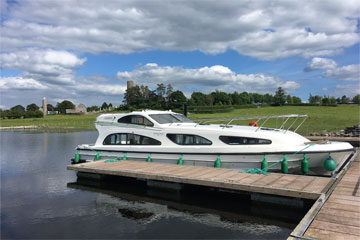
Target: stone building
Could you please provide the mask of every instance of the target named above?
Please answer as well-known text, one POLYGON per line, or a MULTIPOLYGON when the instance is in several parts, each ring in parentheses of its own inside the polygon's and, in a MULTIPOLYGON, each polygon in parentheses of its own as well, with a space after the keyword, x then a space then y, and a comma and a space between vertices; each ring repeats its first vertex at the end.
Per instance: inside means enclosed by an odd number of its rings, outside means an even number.
POLYGON ((86 106, 84 104, 80 103, 79 105, 74 108, 76 109, 66 109, 66 114, 86 114, 87 112, 86 106))

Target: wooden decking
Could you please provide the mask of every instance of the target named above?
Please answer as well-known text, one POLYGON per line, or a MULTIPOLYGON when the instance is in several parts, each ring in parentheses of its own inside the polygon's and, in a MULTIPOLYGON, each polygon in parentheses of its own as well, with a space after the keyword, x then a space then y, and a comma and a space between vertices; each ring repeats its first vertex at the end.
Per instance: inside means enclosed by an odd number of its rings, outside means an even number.
POLYGON ((346 172, 316 216, 306 231, 304 236, 308 238, 329 239, 360 239, 360 191, 359 187, 360 183, 360 156, 359 154, 355 161, 351 163, 350 167, 346 172))
POLYGON ((317 199, 328 190, 333 183, 335 179, 328 178, 307 176, 289 175, 273 173, 269 175, 241 173, 237 170, 213 168, 193 166, 187 166, 166 164, 130 161, 124 160, 119 162, 109 162, 99 161, 73 165, 69 165, 66 169, 82 172, 138 178, 187 184, 192 184, 227 189, 268 194, 291 197, 295 197, 307 199, 317 199))

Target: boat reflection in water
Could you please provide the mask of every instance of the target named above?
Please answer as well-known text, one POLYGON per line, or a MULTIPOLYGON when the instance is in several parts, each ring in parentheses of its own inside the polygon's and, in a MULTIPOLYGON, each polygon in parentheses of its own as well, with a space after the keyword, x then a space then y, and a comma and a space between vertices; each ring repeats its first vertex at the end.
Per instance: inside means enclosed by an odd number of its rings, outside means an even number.
POLYGON ((78 178, 77 183, 69 183, 67 187, 94 192, 98 192, 99 194, 96 200, 96 210, 106 215, 114 215, 125 220, 135 222, 139 228, 146 229, 146 225, 155 223, 159 221, 175 219, 212 228, 218 228, 241 232, 245 236, 250 236, 252 235, 262 237, 268 236, 287 237, 306 212, 305 208, 286 207, 278 205, 254 201, 250 201, 250 196, 227 192, 215 191, 204 187, 186 186, 180 190, 172 189, 167 189, 147 186, 146 181, 137 181, 118 177, 110 181, 96 181, 83 178, 78 178))

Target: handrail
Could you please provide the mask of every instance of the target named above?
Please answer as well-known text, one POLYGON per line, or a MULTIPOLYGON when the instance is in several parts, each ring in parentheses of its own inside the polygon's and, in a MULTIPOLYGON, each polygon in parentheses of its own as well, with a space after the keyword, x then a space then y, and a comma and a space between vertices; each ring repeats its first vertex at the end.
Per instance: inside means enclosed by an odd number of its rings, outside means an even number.
POLYGON ((298 130, 308 117, 308 115, 293 114, 290 114, 286 115, 280 115, 260 116, 246 116, 242 117, 224 118, 204 119, 194 120, 199 122, 197 122, 197 124, 213 122, 218 121, 228 121, 226 125, 224 126, 228 126, 235 120, 250 120, 257 119, 257 123, 259 124, 255 131, 257 131, 263 127, 266 122, 270 119, 275 119, 277 120, 281 118, 286 119, 285 122, 283 119, 283 122, 279 128, 277 128, 277 124, 275 129, 281 130, 285 130, 284 131, 285 134, 295 123, 299 118, 304 118, 296 128, 294 131, 295 132, 298 130), (290 118, 295 118, 295 120, 291 123, 289 127, 285 128, 286 123, 287 123, 290 118), (260 125, 261 120, 263 120, 261 123, 260 125))

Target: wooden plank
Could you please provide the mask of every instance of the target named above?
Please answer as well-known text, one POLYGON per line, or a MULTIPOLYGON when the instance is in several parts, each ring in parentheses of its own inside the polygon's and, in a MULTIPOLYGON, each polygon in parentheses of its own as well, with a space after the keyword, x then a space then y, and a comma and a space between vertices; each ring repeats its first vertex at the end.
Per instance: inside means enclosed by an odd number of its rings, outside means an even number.
POLYGON ((240 180, 246 178, 250 177, 250 174, 244 173, 238 173, 238 175, 236 175, 227 179, 226 181, 231 182, 240 182, 240 180))
POLYGON ((341 199, 346 200, 355 201, 359 202, 360 201, 360 197, 356 196, 349 195, 345 195, 335 194, 334 193, 331 195, 331 199, 341 199))
POLYGON ((306 191, 323 192, 325 188, 327 185, 331 180, 330 178, 325 178, 319 177, 315 179, 315 181, 304 188, 302 190, 306 191))
MULTIPOLYGON (((300 190, 302 190, 309 185, 310 185, 316 181, 316 178, 312 177, 307 177, 303 176, 305 177, 299 177, 294 181, 284 186, 287 188, 295 189, 300 190)), ((312 191, 311 187, 310 189, 306 189, 306 191, 312 191)))
POLYGON ((341 210, 353 212, 360 212, 360 207, 351 205, 345 205, 336 203, 328 202, 326 204, 326 208, 329 208, 335 210, 333 211, 337 210, 341 210))
POLYGON ((310 227, 306 232, 304 236, 306 237, 318 239, 335 240, 358 240, 359 238, 360 237, 356 235, 344 234, 332 231, 326 230, 317 229, 313 228, 310 227))
POLYGON ((343 204, 353 206, 359 206, 360 208, 360 201, 355 201, 343 199, 335 198, 330 197, 327 202, 330 203, 343 204))
POLYGON ((216 176, 210 179, 213 180, 218 181, 225 180, 233 176, 238 175, 238 172, 236 171, 232 171, 221 175, 216 176))
POLYGON ((355 218, 350 214, 346 216, 342 216, 340 219, 339 216, 331 214, 327 214, 323 213, 320 211, 320 212, 316 217, 316 219, 322 221, 327 222, 336 223, 347 226, 351 226, 360 227, 360 218, 355 218))
POLYGON ((213 173, 214 172, 213 168, 208 168, 193 174, 192 177, 192 178, 207 179, 203 176, 205 176, 210 173, 213 173))
POLYGON ((316 219, 312 222, 311 227, 312 228, 314 228, 324 230, 330 230, 334 232, 353 235, 360 236, 360 227, 345 225, 337 223, 334 223, 317 220, 316 219))
POLYGON ((212 171, 206 174, 201 176, 201 179, 207 180, 212 179, 210 178, 223 174, 228 172, 226 171, 219 171, 219 169, 212 169, 215 171, 212 171))
POLYGON ((284 175, 275 182, 271 184, 268 185, 275 188, 283 188, 288 185, 295 181, 296 181, 296 180, 298 176, 288 175, 284 175))
POLYGON ((265 185, 270 185, 276 181, 283 176, 280 174, 273 174, 269 175, 265 175, 255 183, 258 185, 262 185, 267 186, 265 185))
MULTIPOLYGON (((183 177, 192 178, 196 178, 198 177, 194 177, 200 172, 203 174, 201 175, 208 173, 209 173, 209 171, 205 171, 205 172, 199 169, 194 169, 198 171, 190 171, 181 175, 183 177)), ((223 171, 218 171, 217 169, 211 168, 210 174, 211 173, 213 173, 217 175, 220 175, 226 173, 223 171)), ((206 169, 204 170, 208 170, 210 169, 206 169)))
POLYGON ((334 211, 333 209, 329 208, 322 208, 321 211, 321 213, 329 215, 336 215, 338 218, 339 220, 339 222, 342 217, 346 217, 350 216, 357 219, 360 218, 360 212, 355 212, 351 210, 351 211, 346 210, 338 211, 334 211))
POLYGON ((259 174, 252 174, 252 175, 246 178, 244 178, 238 181, 239 183, 244 184, 249 184, 256 185, 256 183, 259 179, 263 178, 263 175, 259 174))

